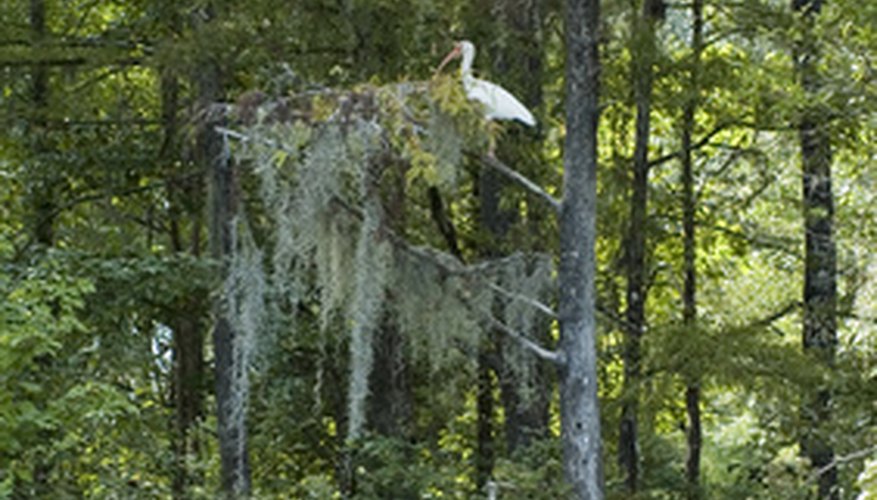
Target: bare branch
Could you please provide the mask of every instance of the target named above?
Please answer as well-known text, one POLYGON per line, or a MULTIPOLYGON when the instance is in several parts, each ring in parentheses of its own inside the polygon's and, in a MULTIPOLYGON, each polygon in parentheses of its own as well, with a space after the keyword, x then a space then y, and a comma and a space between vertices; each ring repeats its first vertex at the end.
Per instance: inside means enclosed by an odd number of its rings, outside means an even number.
POLYGON ((813 473, 809 479, 809 482, 815 482, 823 475, 827 473, 841 465, 851 462, 864 459, 876 454, 877 454, 877 446, 872 446, 840 457, 836 457, 828 464, 820 468, 813 473))
POLYGON ((542 188, 534 182, 505 164, 496 158, 486 155, 478 157, 484 164, 494 169, 519 184, 526 189, 541 198, 549 204, 554 210, 559 212, 560 208, 560 201, 542 188))
POLYGON ((522 334, 497 319, 491 314, 485 311, 479 311, 488 324, 490 326, 502 332, 520 344, 524 348, 543 360, 548 361, 556 365, 563 366, 566 362, 565 357, 559 352, 546 349, 535 342, 527 338, 522 334))

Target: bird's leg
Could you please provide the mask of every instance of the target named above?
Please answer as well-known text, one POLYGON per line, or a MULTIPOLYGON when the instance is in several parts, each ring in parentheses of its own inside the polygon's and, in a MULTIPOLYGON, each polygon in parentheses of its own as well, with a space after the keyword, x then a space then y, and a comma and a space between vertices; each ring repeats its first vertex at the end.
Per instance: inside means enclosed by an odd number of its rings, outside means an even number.
POLYGON ((490 158, 496 159, 495 153, 497 138, 499 134, 500 130, 499 125, 495 122, 489 119, 487 128, 488 136, 488 153, 487 153, 490 158))

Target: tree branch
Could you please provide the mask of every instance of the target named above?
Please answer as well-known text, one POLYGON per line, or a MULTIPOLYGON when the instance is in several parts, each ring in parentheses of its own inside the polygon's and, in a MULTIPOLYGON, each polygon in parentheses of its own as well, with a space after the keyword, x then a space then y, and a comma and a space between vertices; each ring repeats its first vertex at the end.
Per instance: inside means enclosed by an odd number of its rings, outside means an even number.
MULTIPOLYGON (((37 221, 41 223, 53 219, 68 210, 75 208, 80 205, 98 201, 114 197, 124 197, 131 196, 158 189, 165 187, 171 182, 175 182, 200 176, 201 172, 194 172, 192 173, 161 181, 153 182, 145 185, 133 187, 116 191, 104 191, 82 195, 57 206, 47 214, 41 216, 37 221)), ((18 260, 35 242, 33 237, 28 237, 26 241, 15 251, 15 260, 18 260)), ((163 230, 163 228, 154 226, 150 224, 144 224, 144 220, 134 219, 135 221, 153 229, 163 230)), ((25 227, 20 229, 16 234, 16 238, 27 232, 29 228, 25 227)))
MULTIPOLYGON (((0 67, 6 67, 8 68, 37 66, 42 67, 65 66, 84 66, 96 61, 90 61, 87 57, 62 57, 50 58, 39 60, 6 60, 0 59, 0 67)), ((111 61, 106 63, 100 63, 103 65, 115 65, 138 66, 143 64, 143 58, 135 57, 129 57, 111 61)))

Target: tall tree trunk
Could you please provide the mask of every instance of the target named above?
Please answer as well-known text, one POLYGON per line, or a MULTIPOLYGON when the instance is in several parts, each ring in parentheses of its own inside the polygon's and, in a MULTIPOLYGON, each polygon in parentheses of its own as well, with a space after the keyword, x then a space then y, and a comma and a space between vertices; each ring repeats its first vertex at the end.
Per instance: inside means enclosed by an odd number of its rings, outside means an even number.
POLYGON ((599 44, 600 0, 567 0, 565 17, 566 25, 566 132, 564 154, 564 188, 560 217, 559 320, 560 332, 559 351, 564 361, 559 369, 561 433, 565 477, 572 489, 572 497, 581 500, 601 500, 604 496, 600 415, 597 388, 597 366, 595 306, 595 245, 596 233, 597 129, 599 117, 599 44))
MULTIPOLYGON (((194 83, 197 94, 198 109, 202 116, 196 149, 197 161, 209 177, 210 240, 212 257, 221 264, 225 274, 233 248, 234 219, 237 212, 237 180, 224 146, 224 140, 215 129, 219 119, 215 117, 210 107, 222 98, 223 91, 221 70, 214 54, 202 54, 194 83)), ((246 428, 235 402, 247 396, 238 393, 235 374, 245 367, 236 366, 235 339, 239 334, 228 317, 223 298, 219 296, 214 303, 215 324, 213 330, 213 345, 215 360, 215 383, 217 419, 217 428, 221 465, 220 479, 222 494, 232 499, 249 495, 251 484, 246 428)), ((214 15, 208 5, 205 9, 205 20, 195 28, 203 30, 214 15)))
MULTIPOLYGON (((191 435, 191 431, 203 414, 204 359, 203 354, 203 319, 206 313, 203 300, 200 296, 186 298, 180 301, 169 321, 173 334, 173 369, 172 390, 175 414, 175 430, 173 439, 174 473, 171 490, 173 497, 179 499, 188 498, 188 487, 198 481, 188 466, 189 459, 198 452, 197 443, 191 435)), ((165 169, 168 189, 170 245, 175 253, 189 251, 197 257, 200 252, 199 236, 196 231, 198 225, 193 223, 192 245, 187 249, 182 242, 180 219, 186 205, 178 183, 181 176, 180 169, 176 167, 180 160, 179 104, 180 84, 174 71, 166 65, 160 68, 159 89, 161 97, 161 115, 163 138, 159 154, 159 160, 165 169)), ((172 6, 166 3, 162 9, 169 38, 178 33, 181 27, 179 17, 172 6)), ((200 215, 192 212, 191 217, 196 220, 200 215)), ((193 192, 187 195, 196 196, 193 192)))
MULTIPOLYGON (((834 361, 837 339, 836 312, 837 293, 836 288, 836 248, 833 231, 833 198, 831 178, 832 153, 829 132, 827 127, 828 113, 820 104, 808 104, 802 110, 798 126, 803 174, 803 194, 805 249, 803 348, 831 369, 834 361)), ((832 463, 834 456, 833 448, 825 434, 831 423, 831 395, 828 387, 816 387, 803 393, 802 416, 807 426, 801 438, 801 453, 810 459, 813 468, 818 470, 832 463)), ((793 0, 792 6, 800 15, 804 28, 795 52, 795 65, 801 85, 806 95, 812 96, 811 102, 817 102, 822 85, 818 69, 819 50, 811 28, 822 7, 822 0, 793 0)), ((832 468, 818 477, 819 498, 839 499, 836 468, 832 468)))
MULTIPOLYGON (((242 419, 236 418, 235 400, 244 396, 235 394, 235 372, 243 368, 235 366, 235 339, 238 334, 227 315, 223 300, 219 297, 214 306, 215 324, 213 330, 213 346, 215 358, 215 382, 218 435, 221 464, 221 487, 224 494, 232 498, 248 495, 250 490, 250 472, 247 448, 247 434, 242 419)), ((209 130, 202 133, 198 149, 208 162, 211 197, 211 242, 213 258, 223 263, 224 270, 233 251, 232 243, 233 221, 236 210, 236 179, 232 168, 222 150, 222 138, 209 130)), ((206 125, 212 130, 212 124, 206 125)))
POLYGON ((636 110, 635 139, 628 234, 625 241, 627 282, 625 343, 623 353, 624 377, 619 437, 619 464, 625 475, 625 484, 629 493, 635 493, 639 479, 638 427, 637 417, 641 368, 641 338, 645 328, 646 274, 646 238, 648 179, 649 170, 648 155, 654 54, 655 50, 654 20, 648 8, 651 1, 647 0, 642 4, 642 13, 635 15, 631 70, 636 110))
MULTIPOLYGON (((478 348, 476 372, 476 434, 475 453, 473 460, 476 488, 481 492, 492 475, 496 459, 496 403, 494 394, 500 369, 497 353, 499 340, 494 332, 489 332, 478 348)), ((501 254, 497 242, 508 226, 508 222, 500 219, 501 214, 507 218, 508 214, 499 210, 499 198, 503 179, 490 169, 479 171, 475 184, 475 194, 478 199, 478 211, 475 215, 479 228, 484 239, 477 252, 482 258, 501 254)), ((464 3, 464 19, 475 21, 466 27, 466 32, 475 40, 496 40, 499 23, 493 21, 497 3, 492 1, 464 3)), ((484 60, 489 60, 495 47, 485 42, 481 50, 484 60)))
MULTIPOLYGON (((46 136, 49 99, 49 79, 46 66, 36 63, 31 70, 30 95, 33 119, 28 123, 28 131, 31 138, 30 149, 34 164, 29 167, 29 216, 32 220, 29 227, 31 239, 42 247, 50 247, 54 244, 55 193, 53 170, 43 163, 48 149, 46 136)), ((44 42, 46 33, 46 0, 30 0, 29 17, 33 52, 37 54, 37 48, 44 42)), ((51 490, 50 475, 53 466, 49 460, 39 457, 33 464, 33 488, 27 493, 34 496, 48 496, 51 490)), ((51 358, 38 360, 45 370, 50 370, 51 358)))
MULTIPOLYGON (((692 6, 692 52, 690 66, 688 96, 684 105, 682 121, 682 162, 683 256, 684 279, 683 298, 683 322, 690 331, 697 331, 696 273, 696 203, 694 191, 694 183, 692 141, 695 125, 695 113, 698 105, 700 64, 703 42, 703 0, 694 0, 692 6)), ((688 450, 686 462, 686 478, 688 485, 688 497, 692 499, 701 498, 700 477, 700 462, 702 442, 702 434, 700 410, 700 379, 694 378, 686 381, 685 401, 688 420, 686 436, 688 450)))

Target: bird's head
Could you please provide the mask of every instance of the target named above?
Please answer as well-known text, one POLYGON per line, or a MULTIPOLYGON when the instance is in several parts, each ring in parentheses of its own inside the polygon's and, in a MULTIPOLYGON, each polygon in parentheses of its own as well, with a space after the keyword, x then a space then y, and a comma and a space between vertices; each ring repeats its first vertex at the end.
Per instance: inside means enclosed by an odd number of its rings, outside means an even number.
POLYGON ((474 44, 467 40, 460 40, 462 41, 457 41, 451 51, 447 54, 434 73, 437 74, 451 61, 459 57, 463 57, 464 61, 468 61, 470 65, 473 58, 474 60, 475 49, 474 44))

